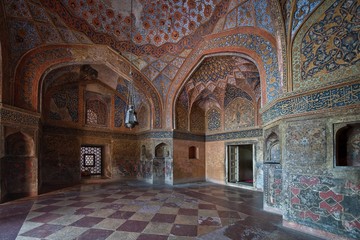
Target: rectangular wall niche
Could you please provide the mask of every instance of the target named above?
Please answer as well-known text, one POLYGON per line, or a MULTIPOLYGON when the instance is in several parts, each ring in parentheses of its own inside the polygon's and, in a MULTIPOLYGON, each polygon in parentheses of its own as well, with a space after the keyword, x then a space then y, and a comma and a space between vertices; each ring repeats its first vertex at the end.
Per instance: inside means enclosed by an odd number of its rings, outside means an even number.
POLYGON ((81 148, 81 152, 80 163, 82 176, 95 175, 101 175, 102 173, 102 147, 100 146, 82 146, 81 148))

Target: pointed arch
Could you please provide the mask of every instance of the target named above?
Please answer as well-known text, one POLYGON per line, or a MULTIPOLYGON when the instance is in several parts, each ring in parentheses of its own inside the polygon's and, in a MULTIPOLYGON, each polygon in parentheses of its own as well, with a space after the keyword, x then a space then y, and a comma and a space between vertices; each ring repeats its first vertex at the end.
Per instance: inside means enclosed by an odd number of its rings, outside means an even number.
POLYGON ((19 62, 15 70, 14 85, 15 90, 12 94, 12 101, 15 106, 28 110, 40 112, 39 101, 39 94, 41 94, 42 77, 55 68, 73 63, 79 64, 80 63, 89 64, 91 63, 104 64, 115 71, 121 76, 134 82, 135 86, 142 89, 146 89, 147 95, 152 105, 153 120, 153 128, 161 128, 162 104, 161 97, 151 82, 133 67, 133 74, 132 79, 128 75, 130 67, 129 62, 123 57, 106 46, 96 45, 89 46, 87 45, 50 45, 34 49, 25 54, 19 62))
MULTIPOLYGON (((265 31, 254 27, 242 27, 228 32, 216 34, 208 37, 202 42, 197 51, 192 52, 179 71, 170 87, 168 94, 173 94, 166 103, 167 111, 171 113, 172 119, 176 116, 174 116, 176 101, 181 90, 186 82, 202 61, 208 56, 219 54, 232 54, 246 56, 254 62, 259 71, 262 90, 261 97, 263 106, 273 101, 279 97, 281 93, 285 92, 286 90, 283 83, 283 77, 280 72, 277 42, 273 36, 265 31)), ((174 125, 174 120, 170 121, 168 116, 166 124, 173 127, 174 125)))

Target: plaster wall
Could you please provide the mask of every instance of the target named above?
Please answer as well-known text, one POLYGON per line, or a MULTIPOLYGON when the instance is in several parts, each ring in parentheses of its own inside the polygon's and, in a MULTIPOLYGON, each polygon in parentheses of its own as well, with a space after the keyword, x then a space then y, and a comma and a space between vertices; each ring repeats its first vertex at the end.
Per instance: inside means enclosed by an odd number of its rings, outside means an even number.
POLYGON ((205 181, 205 143, 203 142, 187 140, 174 139, 173 145, 175 146, 173 152, 173 174, 174 178, 173 182, 174 184, 181 183, 193 182, 198 181, 205 181), (198 157, 196 160, 195 158, 189 159, 189 148, 194 145, 198 150, 198 157))
POLYGON ((225 142, 223 141, 217 141, 215 142, 206 142, 206 180, 208 181, 215 182, 220 184, 224 184, 225 182, 225 166, 226 162, 225 147, 225 142))
POLYGON ((42 137, 41 152, 41 163, 40 168, 42 180, 41 192, 55 189, 61 187, 74 185, 80 183, 80 148, 81 144, 77 137, 73 135, 63 135, 53 134, 45 131, 42 137))
POLYGON ((255 189, 259 190, 263 190, 263 148, 262 144, 259 144, 259 139, 255 138, 250 138, 248 139, 234 139, 226 141, 211 141, 206 142, 206 180, 217 183, 222 184, 227 184, 227 168, 226 151, 227 145, 246 145, 251 144, 254 146, 253 151, 253 185, 248 185, 234 184, 237 186, 255 189))
POLYGON ((119 177, 136 177, 139 171, 138 167, 140 162, 140 149, 141 145, 135 140, 123 139, 113 139, 112 162, 112 177, 116 178, 119 177))

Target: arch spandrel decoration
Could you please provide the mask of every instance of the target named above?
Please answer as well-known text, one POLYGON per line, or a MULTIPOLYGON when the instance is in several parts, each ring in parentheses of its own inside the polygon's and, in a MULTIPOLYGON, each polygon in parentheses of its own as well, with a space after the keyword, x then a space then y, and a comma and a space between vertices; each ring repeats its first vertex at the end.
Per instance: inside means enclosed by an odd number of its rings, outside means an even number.
MULTIPOLYGON (((119 55, 105 46, 94 46, 76 45, 72 46, 66 45, 53 45, 32 50, 22 58, 15 71, 15 82, 14 89, 16 89, 13 95, 13 104, 18 107, 28 110, 35 111, 39 111, 39 101, 38 97, 40 90, 42 75, 49 69, 61 65, 66 65, 70 63, 96 63, 107 64, 116 71, 123 74, 128 72, 129 67, 127 62, 119 55)), ((148 80, 138 72, 133 71, 134 83, 137 87, 143 88, 147 90, 153 110, 153 128, 161 128, 162 105, 160 96, 149 80, 148 80)))
POLYGON ((294 91, 302 91, 311 90, 315 87, 322 87, 329 86, 334 84, 357 79, 359 74, 360 61, 358 43, 359 25, 356 21, 356 14, 360 4, 358 1, 330 0, 322 3, 301 27, 294 38, 292 49, 292 78, 294 91))

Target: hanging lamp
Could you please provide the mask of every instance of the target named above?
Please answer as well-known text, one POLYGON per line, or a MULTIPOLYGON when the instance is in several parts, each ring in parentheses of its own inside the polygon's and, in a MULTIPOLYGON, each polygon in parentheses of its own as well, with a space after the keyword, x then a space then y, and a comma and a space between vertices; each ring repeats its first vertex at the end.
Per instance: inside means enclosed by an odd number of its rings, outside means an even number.
MULTIPOLYGON (((132 129, 133 128, 138 124, 137 119, 135 108, 133 79, 132 64, 132 52, 130 47, 130 79, 128 87, 128 95, 127 108, 125 116, 125 127, 132 129)), ((131 20, 130 31, 130 45, 131 47, 133 32, 132 34, 133 29, 132 27, 133 23, 132 19, 133 7, 133 0, 131 0, 130 15, 131 20)))

